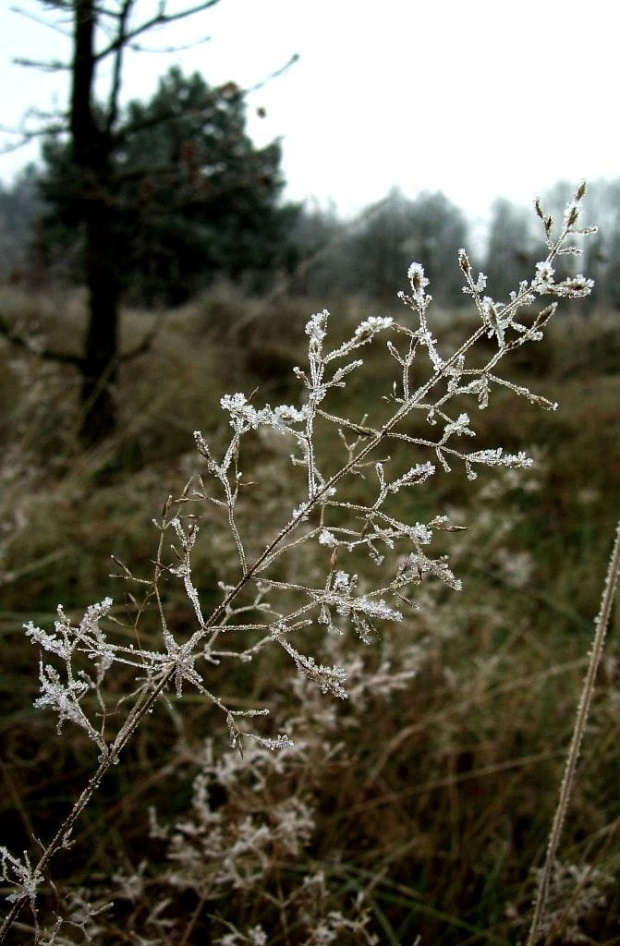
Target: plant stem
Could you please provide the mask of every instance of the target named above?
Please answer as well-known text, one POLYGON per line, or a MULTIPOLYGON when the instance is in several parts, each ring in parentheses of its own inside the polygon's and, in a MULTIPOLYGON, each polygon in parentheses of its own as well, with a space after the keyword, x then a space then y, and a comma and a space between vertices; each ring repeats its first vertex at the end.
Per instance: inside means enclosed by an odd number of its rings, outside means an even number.
POLYGON ((545 862, 538 887, 531 926, 526 946, 535 946, 539 933, 549 892, 551 876, 562 830, 575 781, 576 767, 594 692, 596 674, 600 663, 607 629, 620 575, 620 521, 617 527, 614 547, 610 560, 599 613, 595 621, 595 632, 588 667, 583 686, 575 721, 574 729, 549 840, 545 862))

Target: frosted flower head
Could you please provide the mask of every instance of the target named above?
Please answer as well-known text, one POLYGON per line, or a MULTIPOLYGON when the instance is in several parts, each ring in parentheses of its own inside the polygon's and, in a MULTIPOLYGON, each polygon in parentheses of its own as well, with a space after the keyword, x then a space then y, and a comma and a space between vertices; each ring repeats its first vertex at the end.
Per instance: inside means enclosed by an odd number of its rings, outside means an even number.
POLYGON ((554 275, 555 271, 551 264, 547 261, 536 263, 536 274, 532 285, 535 290, 542 293, 548 291, 554 283, 554 275))
POLYGON ((576 224, 581 210, 579 199, 573 199, 567 206, 564 212, 564 222, 567 227, 571 227, 576 224))
POLYGON ((329 315, 329 311, 325 309, 320 312, 313 314, 305 327, 305 332, 315 344, 321 344, 326 335, 327 329, 327 322, 329 315))
POLYGON ((415 261, 410 264, 407 274, 414 294, 415 299, 423 299, 425 292, 425 287, 429 285, 429 281, 426 277, 423 265, 415 261))
POLYGON ((487 334, 490 339, 494 334, 501 348, 505 344, 504 326, 496 303, 491 297, 485 296, 482 301, 481 306, 481 312, 483 320, 488 330, 487 334))
POLYGON ((333 579, 333 590, 341 592, 348 592, 351 588, 351 576, 347 573, 339 569, 333 579))
POLYGON ((554 292, 557 296, 571 298, 579 298, 589 296, 594 286, 594 280, 585 277, 582 273, 575 276, 570 278, 554 286, 554 292))
POLYGON ((366 338, 370 338, 376 334, 392 326, 394 322, 393 318, 387 317, 371 316, 359 324, 355 330, 355 336, 358 340, 366 338))

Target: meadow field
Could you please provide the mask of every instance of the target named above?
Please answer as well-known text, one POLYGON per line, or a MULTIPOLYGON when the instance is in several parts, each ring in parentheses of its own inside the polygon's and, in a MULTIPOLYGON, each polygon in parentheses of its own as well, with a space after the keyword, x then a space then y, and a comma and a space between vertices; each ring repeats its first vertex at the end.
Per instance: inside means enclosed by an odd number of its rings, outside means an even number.
MULTIPOLYGON (((448 554, 455 580, 420 580, 403 621, 383 623, 376 634, 331 634, 320 623, 297 632, 318 661, 347 667, 348 700, 321 691, 287 649, 257 646, 251 660, 212 662, 207 687, 231 711, 267 706, 272 715, 250 720, 264 740, 231 748, 231 729, 217 704, 189 686, 159 699, 75 825, 71 845, 59 854, 42 888, 37 924, 26 908, 8 942, 127 944, 381 944, 439 946, 524 943, 557 797, 620 506, 620 315, 613 310, 584 315, 577 299, 553 317, 544 339, 514 351, 502 376, 560 405, 550 412, 502 387, 483 410, 470 398, 476 450, 526 451, 535 461, 531 468, 485 467, 471 480, 460 463, 394 498, 397 515, 418 524, 446 515, 451 527, 434 535, 432 555, 448 554), (267 742, 283 732, 295 745, 272 752, 267 742)), ((109 595, 108 627, 127 645, 160 647, 161 614, 148 581, 162 561, 158 524, 169 495, 191 505, 205 465, 192 436, 199 429, 218 456, 230 438, 229 420, 218 403, 224 395, 243 391, 253 405, 300 405, 300 381, 292 369, 307 363, 307 320, 327 305, 335 345, 371 316, 405 318, 397 296, 391 307, 359 299, 249 298, 223 284, 181 309, 166 313, 149 352, 122 368, 118 396, 122 424, 114 443, 85 455, 78 446, 77 375, 36 357, 37 341, 70 350, 83 327, 84 301, 80 294, 0 292, 1 312, 31 333, 32 354, 1 343, 0 579, 2 781, 0 845, 35 859, 97 767, 97 749, 84 728, 65 721, 59 736, 54 713, 32 705, 39 695, 39 649, 24 632, 24 624, 51 629, 61 603, 72 622, 109 595)), ((549 899, 543 943, 620 944, 620 714, 620 606, 616 605, 549 899)), ((239 500, 248 549, 261 548, 283 509, 296 507, 300 474, 288 463, 292 444, 275 429, 250 433, 239 500)), ((350 428, 326 430, 321 444, 327 468, 344 442, 362 438, 393 392, 393 367, 382 338, 364 348, 364 380, 352 372, 346 392, 350 428)), ((192 552, 192 573, 205 613, 218 604, 237 555, 227 520, 213 503, 194 509, 201 531, 192 552)), ((135 686, 130 668, 121 665, 93 697, 93 713, 114 733, 135 686)), ((169 571, 162 577, 167 630, 179 641, 191 636, 196 616, 190 599, 169 571)), ((428 317, 441 351, 451 355, 473 329, 473 314, 431 310, 428 317)), ((290 583, 313 581, 315 563, 305 546, 275 579, 290 583)), ((151 325, 152 313, 126 312, 122 345, 134 344, 151 325)), ((355 478, 346 502, 354 505, 376 473, 370 467, 355 478)), ((405 454, 426 423, 418 417, 407 421, 405 454)), ((496 341, 484 337, 474 360, 487 357, 496 341)), ((372 564, 358 566, 362 588, 372 564)))

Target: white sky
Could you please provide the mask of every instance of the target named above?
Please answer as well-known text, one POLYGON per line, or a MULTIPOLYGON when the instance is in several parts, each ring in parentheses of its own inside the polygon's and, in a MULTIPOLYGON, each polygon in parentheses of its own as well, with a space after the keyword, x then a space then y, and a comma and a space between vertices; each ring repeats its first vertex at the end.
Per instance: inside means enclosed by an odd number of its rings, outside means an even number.
MULTIPOLYGON (((148 39, 150 47, 192 42, 209 34, 211 41, 171 56, 144 54, 127 62, 125 90, 130 97, 150 97, 158 77, 175 61, 187 71, 200 70, 210 85, 231 79, 245 88, 263 80, 297 52, 301 59, 286 73, 250 96, 249 129, 258 144, 281 137, 288 197, 295 200, 314 196, 324 205, 331 197, 345 217, 383 196, 396 184, 410 197, 422 190, 442 190, 475 221, 483 218, 497 195, 525 204, 561 179, 620 178, 620 123, 617 116, 620 87, 620 3, 616 0, 359 0, 220 0, 219 4, 184 25, 148 39), (259 106, 267 110, 264 120, 256 116, 259 106)), ((0 86, 2 94, 1 124, 15 127, 28 107, 47 109, 67 101, 61 77, 13 66, 11 57, 66 58, 71 45, 59 34, 15 12, 8 0, 0 0, 0 86)), ((0 178, 9 181, 18 166, 36 157, 37 149, 0 156, 0 178)), ((15 0, 15 5, 49 20, 39 0, 15 0)))

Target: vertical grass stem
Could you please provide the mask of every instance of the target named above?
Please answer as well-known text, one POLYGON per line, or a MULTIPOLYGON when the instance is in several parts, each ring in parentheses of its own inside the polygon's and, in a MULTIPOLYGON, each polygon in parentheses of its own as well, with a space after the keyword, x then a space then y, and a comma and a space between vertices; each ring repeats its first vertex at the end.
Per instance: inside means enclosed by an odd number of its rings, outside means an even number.
POLYGON ((617 527, 614 547, 610 560, 599 613, 595 621, 595 631, 588 666, 576 715, 574 729, 549 840, 545 862, 537 890, 532 921, 526 946, 535 946, 540 933, 549 891, 551 877, 563 826, 574 786, 577 763, 593 696, 596 676, 602 655, 607 627, 609 622, 620 575, 620 521, 617 527))

